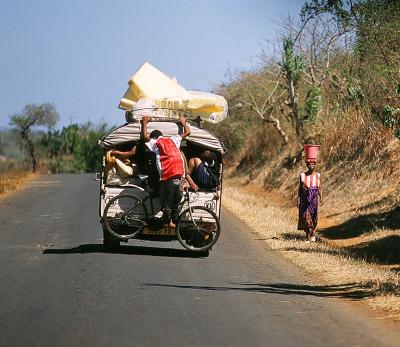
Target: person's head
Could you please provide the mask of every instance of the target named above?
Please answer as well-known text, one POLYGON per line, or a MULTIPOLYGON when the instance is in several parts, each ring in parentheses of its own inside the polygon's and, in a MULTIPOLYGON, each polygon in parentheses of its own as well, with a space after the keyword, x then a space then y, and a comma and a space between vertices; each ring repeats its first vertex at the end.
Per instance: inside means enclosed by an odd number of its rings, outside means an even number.
POLYGON ((212 159, 211 152, 208 150, 204 150, 202 153, 201 151, 200 158, 203 160, 207 161, 211 159, 212 159))
POLYGON ((153 139, 157 139, 161 136, 163 136, 162 132, 159 130, 154 130, 150 133, 149 137, 153 139))
POLYGON ((314 169, 316 165, 316 161, 314 160, 307 160, 306 163, 306 165, 309 171, 312 172, 314 169))
POLYGON ((131 111, 126 111, 125 114, 125 118, 127 123, 129 123, 133 121, 133 112, 131 111))

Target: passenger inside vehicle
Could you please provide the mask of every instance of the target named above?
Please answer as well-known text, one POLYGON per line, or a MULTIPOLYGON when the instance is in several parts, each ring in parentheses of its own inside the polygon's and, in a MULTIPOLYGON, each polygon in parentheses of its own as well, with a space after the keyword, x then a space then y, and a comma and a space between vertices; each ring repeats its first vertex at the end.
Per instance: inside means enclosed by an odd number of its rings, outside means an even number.
POLYGON ((113 156, 111 151, 108 151, 106 155, 106 166, 107 184, 114 185, 123 185, 129 183, 131 177, 135 177, 139 172, 137 165, 135 164, 133 160, 128 158, 122 159, 113 156))
MULTIPOLYGON (((159 190, 159 174, 154 153, 149 151, 143 140, 133 143, 125 144, 117 149, 110 150, 107 155, 107 184, 114 185, 139 184, 134 179, 139 174, 148 175, 148 183, 153 192, 157 195, 159 190)), ((199 190, 213 190, 219 185, 219 172, 221 162, 217 154, 207 149, 203 149, 199 151, 198 146, 194 146, 189 143, 184 143, 181 149, 181 155, 183 159, 185 168, 185 174, 182 179, 181 188, 187 187, 195 191, 199 190)))
POLYGON ((106 170, 107 184, 112 185, 124 185, 130 183, 132 177, 136 177, 139 172, 139 168, 136 162, 136 144, 132 145, 131 149, 123 151, 117 150, 111 150, 106 153, 106 170))
POLYGON ((186 188, 190 188, 195 191, 196 191, 199 189, 198 185, 194 182, 190 174, 189 175, 188 164, 185 153, 181 150, 181 155, 184 162, 184 165, 185 173, 182 179, 182 183, 181 184, 182 190, 186 188))
POLYGON ((211 190, 216 188, 219 183, 220 161, 217 155, 209 150, 205 149, 199 153, 199 155, 191 158, 188 163, 188 173, 192 178, 195 184, 199 187, 206 190, 211 190))

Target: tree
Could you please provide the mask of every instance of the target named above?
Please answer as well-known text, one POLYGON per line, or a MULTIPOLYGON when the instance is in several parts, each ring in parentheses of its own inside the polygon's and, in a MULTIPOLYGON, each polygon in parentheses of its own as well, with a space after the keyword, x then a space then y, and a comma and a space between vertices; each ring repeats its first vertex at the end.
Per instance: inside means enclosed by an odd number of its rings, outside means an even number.
POLYGON ((10 123, 20 135, 22 142, 32 161, 32 170, 34 173, 37 169, 38 163, 34 144, 31 137, 31 133, 32 127, 39 126, 44 126, 49 129, 55 126, 59 119, 59 115, 54 104, 52 103, 44 103, 42 104, 27 104, 20 114, 15 114, 10 117, 10 123))
POLYGON ((94 127, 90 122, 85 124, 72 124, 59 130, 50 130, 41 137, 39 152, 47 158, 46 162, 49 170, 54 173, 69 172, 94 172, 100 170, 102 151, 98 144, 98 140, 104 136, 107 132, 107 126, 105 123, 94 127))
POLYGON ((357 89, 357 94, 362 95, 362 105, 365 109, 369 109, 371 113, 385 124, 387 116, 387 110, 400 108, 400 100, 398 92, 400 77, 400 23, 400 2, 396 0, 310 0, 305 2, 301 14, 304 21, 310 21, 322 15, 328 15, 335 20, 341 31, 350 32, 353 39, 353 54, 354 60, 348 74, 344 76, 343 85, 348 87, 350 99, 354 94, 354 89, 357 89))
POLYGON ((0 155, 3 155, 4 153, 4 146, 2 142, 1 133, 0 136, 0 155))
POLYGON ((281 121, 275 113, 280 111, 279 105, 278 101, 282 95, 279 88, 281 84, 281 79, 277 76, 281 75, 279 71, 274 71, 274 67, 270 66, 265 69, 260 73, 255 73, 251 72, 242 74, 242 78, 241 82, 238 86, 241 90, 239 99, 236 107, 248 106, 251 111, 259 116, 262 121, 268 123, 272 124, 286 145, 288 144, 289 140, 288 136, 281 124, 281 121), (275 80, 271 80, 271 76, 277 79, 275 80))
MULTIPOLYGON (((346 36, 342 39, 347 32, 342 26, 338 24, 337 19, 330 14, 315 14, 315 15, 299 23, 288 21, 286 30, 292 32, 296 32, 296 39, 293 45, 293 49, 302 57, 303 67, 301 78, 304 82, 310 86, 306 94, 304 106, 305 114, 301 117, 307 121, 315 121, 322 106, 322 89, 324 85, 330 78, 332 70, 332 63, 338 62, 336 58, 338 52, 345 52, 345 45, 349 41, 346 36)), ((302 90, 306 90, 305 85, 302 90)))
MULTIPOLYGON (((349 30, 349 28, 354 27, 355 23, 360 12, 360 7, 366 0, 309 0, 304 3, 300 14, 304 21, 308 20, 319 14, 328 13, 332 14, 336 19, 343 29, 349 30)), ((393 1, 391 0, 377 0, 380 1, 393 1)), ((371 0, 376 2, 376 0, 371 0)))
POLYGON ((292 112, 292 116, 293 122, 295 126, 296 134, 301 137, 302 135, 302 123, 299 116, 297 94, 296 89, 298 85, 301 75, 305 66, 303 60, 300 56, 295 53, 294 46, 294 40, 290 37, 288 37, 283 39, 283 43, 282 70, 286 79, 288 91, 288 99, 292 112))

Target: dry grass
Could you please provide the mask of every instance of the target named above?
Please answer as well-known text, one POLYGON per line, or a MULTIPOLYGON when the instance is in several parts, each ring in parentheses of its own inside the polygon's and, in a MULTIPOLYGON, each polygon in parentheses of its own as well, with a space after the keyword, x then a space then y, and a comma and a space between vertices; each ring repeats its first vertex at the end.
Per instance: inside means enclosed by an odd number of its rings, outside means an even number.
POLYGON ((320 169, 324 178, 324 187, 330 202, 326 214, 338 222, 344 221, 355 216, 366 216, 389 211, 400 204, 400 163, 398 159, 400 154, 400 141, 394 138, 392 130, 384 127, 367 116, 360 111, 350 110, 341 117, 332 117, 324 129, 325 136, 323 142, 323 146, 320 169))
MULTIPOLYGON (((357 109, 350 109, 345 112, 338 114, 325 112, 317 124, 306 126, 307 136, 321 145, 321 153, 317 168, 322 174, 323 185, 325 193, 330 202, 325 212, 338 222, 346 220, 352 216, 386 211, 400 203, 400 141, 393 136, 393 130, 384 127, 365 111, 357 109)), ((279 146, 277 141, 270 143, 265 139, 271 139, 270 132, 266 133, 266 129, 260 129, 260 133, 252 137, 248 141, 251 145, 249 150, 253 155, 240 155, 241 165, 240 170, 236 167, 229 168, 225 173, 235 175, 239 172, 248 175, 248 180, 269 190, 279 191, 288 199, 294 201, 297 188, 299 172, 306 169, 303 163, 301 145, 294 143, 280 151, 276 151, 279 146)))
POLYGON ((339 115, 328 115, 329 119, 324 124, 323 130, 325 135, 322 140, 325 148, 322 157, 325 163, 330 167, 339 163, 350 163, 353 168, 358 169, 375 169, 383 164, 390 156, 387 147, 393 140, 393 131, 385 127, 371 117, 366 111, 354 109, 349 109, 347 112, 339 115))
POLYGON ((13 171, 8 171, 0 173, 0 198, 7 196, 11 193, 19 190, 23 188, 29 182, 37 176, 37 175, 27 171, 21 170, 11 170, 13 171))
MULTIPOLYGON (((227 180, 224 189, 223 203, 225 207, 243 219, 250 227, 252 231, 259 234, 271 248, 278 251, 311 273, 319 276, 323 284, 335 289, 331 292, 333 296, 354 299, 361 299, 366 300, 375 308, 383 309, 387 316, 400 317, 400 278, 399 273, 390 269, 390 267, 372 263, 363 258, 360 254, 354 253, 349 245, 344 246, 325 240, 315 243, 305 243, 303 233, 297 231, 297 210, 292 207, 287 207, 284 199, 275 193, 264 193, 258 188, 246 186, 241 186, 237 180, 227 180)), ((375 237, 385 237, 395 232, 382 230, 378 234, 366 236, 366 240, 371 240, 375 237)), ((329 224, 329 220, 325 220, 325 225, 329 224)))

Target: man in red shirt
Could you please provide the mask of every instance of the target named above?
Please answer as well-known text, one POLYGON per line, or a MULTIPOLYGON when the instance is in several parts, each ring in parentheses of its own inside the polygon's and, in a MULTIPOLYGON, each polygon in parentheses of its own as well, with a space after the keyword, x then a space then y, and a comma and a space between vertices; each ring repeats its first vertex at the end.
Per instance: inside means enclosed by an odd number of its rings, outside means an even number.
POLYGON ((179 189, 180 181, 183 176, 185 171, 184 166, 184 162, 179 149, 182 139, 190 135, 190 130, 184 117, 180 116, 179 121, 182 125, 184 130, 183 134, 174 135, 170 137, 164 137, 160 130, 153 130, 149 135, 147 131, 147 125, 149 121, 147 116, 143 116, 142 121, 142 134, 148 148, 156 154, 157 162, 157 167, 160 174, 160 198, 161 210, 164 214, 164 218, 169 222, 170 227, 175 227, 175 223, 178 216, 178 206, 182 196, 179 189))

